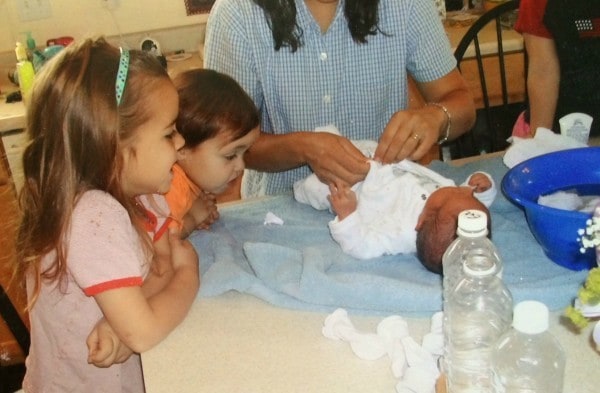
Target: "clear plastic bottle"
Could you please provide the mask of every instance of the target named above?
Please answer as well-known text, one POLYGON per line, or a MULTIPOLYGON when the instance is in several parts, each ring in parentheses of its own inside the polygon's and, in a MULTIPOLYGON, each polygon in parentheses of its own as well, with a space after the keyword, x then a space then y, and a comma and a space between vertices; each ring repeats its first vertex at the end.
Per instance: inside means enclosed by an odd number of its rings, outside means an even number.
POLYGON ((497 249, 491 240, 487 237, 488 233, 487 224, 487 216, 483 211, 477 210, 465 210, 459 214, 458 220, 457 233, 458 237, 450 245, 445 252, 442 258, 443 274, 443 292, 445 300, 454 288, 462 276, 462 266, 467 254, 472 255, 479 255, 488 257, 494 260, 497 270, 497 274, 500 278, 503 269, 503 265, 497 249))
POLYGON ((535 301, 524 301, 517 304, 514 309, 513 328, 500 338, 495 347, 492 356, 492 365, 494 393, 562 393, 563 383, 565 364, 565 353, 557 339, 548 331, 549 323, 549 312, 545 304, 535 301))
MULTIPOLYGON (((501 277, 503 265, 497 249, 491 240, 487 237, 488 233, 487 225, 488 223, 487 216, 483 211, 477 210, 465 210, 459 214, 457 232, 458 237, 450 245, 445 252, 442 258, 443 274, 443 295, 444 327, 448 326, 447 319, 447 301, 452 291, 463 276, 463 266, 464 260, 469 256, 478 257, 484 257, 494 261, 496 268, 498 277, 501 277)), ((445 353, 440 362, 440 367, 442 372, 446 372, 447 366, 447 356, 445 353)), ((448 339, 448 332, 444 330, 444 336, 446 342, 448 339)))
POLYGON ((447 325, 445 329, 447 336, 445 347, 447 382, 447 393, 492 393, 491 355, 497 340, 510 328, 513 307, 511 293, 496 274, 495 260, 485 256, 470 256, 465 259, 463 267, 465 276, 459 282, 451 293, 447 302, 446 319, 447 325))

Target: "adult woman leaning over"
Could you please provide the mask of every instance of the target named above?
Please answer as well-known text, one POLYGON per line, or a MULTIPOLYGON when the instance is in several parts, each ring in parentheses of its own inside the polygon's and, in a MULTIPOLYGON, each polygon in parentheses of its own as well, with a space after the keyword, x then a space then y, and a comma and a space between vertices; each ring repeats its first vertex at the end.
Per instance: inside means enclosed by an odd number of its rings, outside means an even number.
POLYGON ((369 167, 365 158, 348 140, 365 139, 380 140, 374 157, 386 163, 406 159, 418 160, 437 143, 458 137, 472 126, 475 116, 473 100, 456 64, 433 1, 406 0, 217 0, 208 19, 205 44, 205 66, 229 74, 240 83, 253 99, 261 113, 261 137, 246 154, 248 167, 258 171, 244 177, 242 197, 289 191, 295 181, 308 175, 311 170, 325 183, 342 181, 351 185, 363 179, 369 167), (419 109, 408 109, 408 75, 414 79, 427 104, 419 109), (322 127, 339 130, 340 136, 327 132, 318 132, 322 127))

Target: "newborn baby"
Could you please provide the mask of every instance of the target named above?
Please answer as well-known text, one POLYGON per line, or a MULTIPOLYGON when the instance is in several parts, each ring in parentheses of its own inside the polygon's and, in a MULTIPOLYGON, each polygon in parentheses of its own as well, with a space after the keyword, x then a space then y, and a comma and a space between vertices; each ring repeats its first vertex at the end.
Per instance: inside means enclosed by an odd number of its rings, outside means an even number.
POLYGON ((467 179, 464 186, 456 186, 454 182, 412 161, 405 160, 398 163, 385 165, 370 160, 371 168, 364 181, 356 184, 351 188, 339 185, 325 185, 313 174, 293 184, 296 201, 312 205, 316 209, 331 209, 337 216, 328 224, 333 237, 345 253, 360 259, 367 259, 389 254, 417 252, 419 259, 428 270, 441 274, 441 258, 445 250, 455 237, 458 214, 465 209, 477 209, 487 212, 497 193, 492 177, 483 172, 476 172, 467 179))

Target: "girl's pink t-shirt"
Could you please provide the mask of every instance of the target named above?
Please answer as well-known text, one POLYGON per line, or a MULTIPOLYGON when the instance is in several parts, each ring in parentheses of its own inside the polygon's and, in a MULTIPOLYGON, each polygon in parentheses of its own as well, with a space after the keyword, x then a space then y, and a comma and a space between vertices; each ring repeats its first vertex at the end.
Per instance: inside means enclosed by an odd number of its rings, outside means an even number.
MULTIPOLYGON (((26 393, 103 392, 144 392, 143 381, 139 355, 133 355, 124 363, 105 368, 99 368, 87 363, 88 350, 86 344, 87 337, 103 314, 92 295, 111 289, 132 286, 140 286, 149 269, 149 257, 145 255, 140 239, 124 207, 110 195, 102 191, 92 190, 83 194, 74 209, 68 238, 67 273, 65 280, 60 283, 43 283, 38 299, 30 312, 31 330, 31 347, 26 362, 27 370, 23 386, 26 393)), ((42 266, 48 266, 54 256, 49 254, 43 258, 42 266)), ((28 282, 28 291, 32 287, 28 282)))

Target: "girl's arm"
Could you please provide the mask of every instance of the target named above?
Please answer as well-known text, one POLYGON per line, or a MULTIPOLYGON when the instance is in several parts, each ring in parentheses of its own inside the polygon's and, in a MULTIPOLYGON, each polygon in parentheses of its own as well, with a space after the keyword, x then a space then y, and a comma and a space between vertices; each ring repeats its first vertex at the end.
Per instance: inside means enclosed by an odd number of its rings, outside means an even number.
POLYGON ((110 290, 97 294, 95 298, 108 322, 123 344, 135 352, 143 352, 153 347, 165 338, 185 317, 191 306, 199 288, 199 280, 198 257, 191 243, 170 232, 168 237, 171 250, 171 259, 173 266, 172 276, 161 290, 146 299, 145 290, 141 287, 127 287, 110 290))
MULTIPOLYGON (((105 318, 101 318, 96 325, 88 337, 86 341, 88 348, 88 363, 102 368, 111 366, 112 364, 121 363, 127 360, 133 352, 130 348, 123 344, 115 332, 105 318)), ((173 276, 173 269, 171 261, 171 253, 168 232, 153 243, 154 253, 154 259, 152 268, 143 283, 142 288, 145 297, 149 298, 158 293, 169 283, 173 276)))

